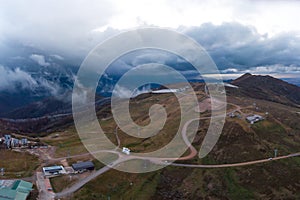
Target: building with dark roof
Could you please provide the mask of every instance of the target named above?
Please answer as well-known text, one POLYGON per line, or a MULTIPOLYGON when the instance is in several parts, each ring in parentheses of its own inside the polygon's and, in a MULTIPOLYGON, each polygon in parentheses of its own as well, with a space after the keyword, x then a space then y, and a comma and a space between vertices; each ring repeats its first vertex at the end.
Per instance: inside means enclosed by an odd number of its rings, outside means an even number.
POLYGON ((94 170, 95 166, 94 165, 91 161, 87 161, 85 162, 81 162, 72 164, 72 169, 73 167, 74 171, 81 171, 90 170, 94 170))

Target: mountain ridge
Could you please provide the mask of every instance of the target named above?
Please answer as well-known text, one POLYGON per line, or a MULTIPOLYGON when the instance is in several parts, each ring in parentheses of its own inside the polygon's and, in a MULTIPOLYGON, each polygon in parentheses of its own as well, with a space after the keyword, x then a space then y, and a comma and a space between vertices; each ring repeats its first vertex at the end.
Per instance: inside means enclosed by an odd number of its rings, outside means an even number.
POLYGON ((239 87, 239 94, 253 98, 266 100, 283 104, 293 106, 299 107, 300 103, 300 88, 296 85, 291 84, 287 82, 273 77, 268 75, 265 76, 261 75, 254 75, 247 73, 232 81, 230 83, 239 87))

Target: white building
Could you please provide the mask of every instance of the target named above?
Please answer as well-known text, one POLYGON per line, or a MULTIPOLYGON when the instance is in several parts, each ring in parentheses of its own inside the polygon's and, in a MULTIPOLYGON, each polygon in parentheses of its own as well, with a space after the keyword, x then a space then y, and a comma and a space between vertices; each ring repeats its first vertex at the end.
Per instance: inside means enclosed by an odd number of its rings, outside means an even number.
POLYGON ((66 172, 63 166, 59 165, 60 166, 55 166, 43 167, 43 170, 44 176, 50 176, 62 174, 66 174, 66 172))
POLYGON ((254 114, 254 115, 247 116, 246 119, 249 123, 254 124, 256 122, 260 121, 264 119, 262 116, 254 114))
POLYGON ((128 155, 130 155, 130 149, 125 147, 123 147, 122 152, 128 155))

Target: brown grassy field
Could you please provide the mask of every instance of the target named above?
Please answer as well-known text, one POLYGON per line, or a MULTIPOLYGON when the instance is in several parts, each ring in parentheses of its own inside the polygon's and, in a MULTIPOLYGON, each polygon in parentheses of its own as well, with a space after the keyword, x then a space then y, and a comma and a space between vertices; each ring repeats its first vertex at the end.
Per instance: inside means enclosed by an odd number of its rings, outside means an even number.
POLYGON ((27 153, 23 152, 22 153, 13 151, 11 150, 0 150, 0 168, 5 168, 5 174, 3 178, 15 178, 28 177, 33 175, 35 170, 39 165, 39 163, 38 158, 27 153))
POLYGON ((69 155, 71 156, 74 155, 86 153, 88 152, 82 144, 78 135, 73 127, 69 128, 63 132, 56 132, 49 135, 40 139, 47 144, 51 145, 56 147, 55 155, 54 156, 58 158, 61 157, 65 157, 69 155), (57 133, 59 135, 56 137, 57 133))

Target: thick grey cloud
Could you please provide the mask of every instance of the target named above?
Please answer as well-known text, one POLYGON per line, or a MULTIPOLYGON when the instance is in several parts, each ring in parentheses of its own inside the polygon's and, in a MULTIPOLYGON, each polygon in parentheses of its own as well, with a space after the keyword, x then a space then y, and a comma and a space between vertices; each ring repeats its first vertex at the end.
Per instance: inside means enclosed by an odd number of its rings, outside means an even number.
POLYGON ((9 40, 17 41, 25 45, 45 50, 51 50, 66 54, 66 53, 78 55, 85 53, 95 45, 94 41, 102 40, 101 36, 92 32, 92 30, 107 24, 111 16, 116 12, 115 9, 109 0, 101 0, 101 2, 94 0, 90 1, 78 0, 67 0, 56 2, 50 0, 40 1, 36 0, 24 1, 14 0, 12 1, 1 1, 0 12, 0 41, 9 40))
MULTIPOLYGON (((209 22, 198 27, 193 27, 187 28, 181 27, 184 33, 191 37, 201 44, 208 52, 218 67, 221 73, 243 73, 247 72, 256 73, 299 73, 300 61, 300 38, 298 33, 287 32, 277 35, 270 36, 266 34, 259 34, 255 27, 243 25, 239 23, 234 22, 230 23, 224 23, 220 25, 214 25, 209 22)), ((109 71, 114 73, 120 75, 131 68, 142 64, 154 62, 169 65, 180 71, 188 77, 193 78, 195 75, 192 70, 191 66, 178 56, 162 51, 148 49, 142 51, 130 53, 122 57, 114 63, 109 71)))
MULTIPOLYGON (((207 22, 218 24, 234 21, 244 24, 250 24, 258 29, 260 33, 267 32, 272 34, 284 31, 300 30, 297 24, 299 17, 299 13, 300 3, 296 1, 257 1, 247 0, 243 1, 227 0, 205 0, 201 1, 189 0, 184 1, 174 0, 163 0, 159 1, 143 0, 134 0, 127 2, 120 0, 93 0, 89 1, 79 0, 65 0, 57 2, 49 0, 40 1, 36 0, 29 0, 25 1, 17 0, 12 0, 8 1, 2 0, 0 4, 0 48, 4 40, 10 40, 17 41, 27 46, 33 47, 47 51, 52 50, 54 54, 62 55, 66 54, 83 57, 98 43, 118 32, 122 30, 139 26, 150 25, 161 27, 167 27, 175 29, 180 26, 197 26, 207 22)), ((245 29, 238 33, 232 33, 230 28, 224 32, 232 34, 232 40, 225 36, 225 39, 229 42, 234 42, 234 39, 242 34, 246 37, 250 36, 245 29)))
MULTIPOLYGON (((147 25, 171 27, 175 30, 182 31, 192 37, 207 49, 219 68, 224 73, 229 73, 251 69, 261 66, 271 66, 280 65, 285 66, 286 71, 291 71, 292 66, 298 66, 300 62, 300 40, 299 33, 289 32, 294 29, 299 30, 295 23, 300 4, 295 1, 284 2, 278 1, 271 3, 267 1, 252 1, 248 0, 241 2, 231 0, 211 1, 175 1, 167 0, 158 2, 148 1, 132 1, 131 4, 123 1, 111 0, 91 1, 87 2, 83 0, 65 0, 60 2, 31 0, 25 1, 11 0, 13 1, 1 1, 0 12, 0 64, 16 68, 25 66, 29 68, 32 64, 27 61, 33 60, 42 66, 51 68, 66 63, 78 66, 91 49, 104 40, 128 28, 138 25, 147 25), (156 8, 155 13, 149 8, 156 8), (266 31, 270 34, 260 34, 266 31), (289 15, 282 15, 288 11, 289 15), (276 32, 272 31, 275 26, 276 32), (19 58, 18 63, 15 58, 19 58)), ((153 61, 165 64, 173 64, 176 68, 189 74, 193 74, 189 66, 177 57, 151 52, 137 57, 130 57, 131 61, 125 60, 116 61, 115 67, 109 71, 119 75, 134 66, 153 61)))
MULTIPOLYGON (((237 74, 248 72, 255 73, 287 73, 295 75, 300 74, 300 29, 298 25, 300 3, 296 1, 259 1, 247 0, 243 1, 229 0, 206 0, 202 1, 188 0, 184 1, 176 0, 163 0, 159 1, 147 0, 133 0, 128 2, 121 0, 65 0, 55 2, 51 0, 8 0, 10 1, 0 0, 0 91, 14 91, 19 93, 18 89, 30 90, 33 95, 43 94, 56 96, 71 89, 76 72, 83 60, 94 47, 108 38, 134 27, 152 26, 157 27, 165 27, 182 32, 192 37, 206 49, 222 72, 228 75, 232 73, 237 74)), ((179 57, 166 52, 146 50, 139 53, 131 53, 116 60, 106 72, 99 84, 99 90, 104 93, 111 90, 119 77, 132 68, 147 63, 161 63, 172 67, 183 74, 186 78, 193 79, 199 77, 191 65, 179 57)), ((119 88, 123 96, 129 95, 124 88, 119 88)))
POLYGON ((55 96, 61 95, 65 90, 64 86, 55 81, 47 80, 46 78, 41 75, 35 77, 29 73, 19 68, 13 69, 8 68, 1 65, 0 66, 0 92, 4 91, 12 93, 23 91, 27 91, 32 93, 37 92, 37 95, 42 95, 38 93, 40 92, 45 93, 55 96))
POLYGON ((23 71, 18 68, 14 70, 9 69, 4 67, 5 66, 0 65, 0 91, 4 90, 8 88, 11 90, 13 90, 16 86, 18 84, 24 89, 32 89, 36 87, 37 85, 37 81, 33 79, 31 75, 26 72, 23 71))
MULTIPOLYGON (((259 34, 255 28, 251 26, 246 26, 236 23, 224 23, 220 25, 215 25, 208 23, 200 26, 187 29, 185 33, 192 37, 205 47, 216 63, 219 68, 224 72, 231 73, 237 70, 246 70, 250 68, 253 69, 258 66, 279 65, 287 66, 284 69, 291 72, 292 66, 299 66, 300 60, 300 38, 298 33, 294 33, 288 32, 273 36, 263 35, 259 34)), ((279 71, 283 72, 284 70, 279 71)))

